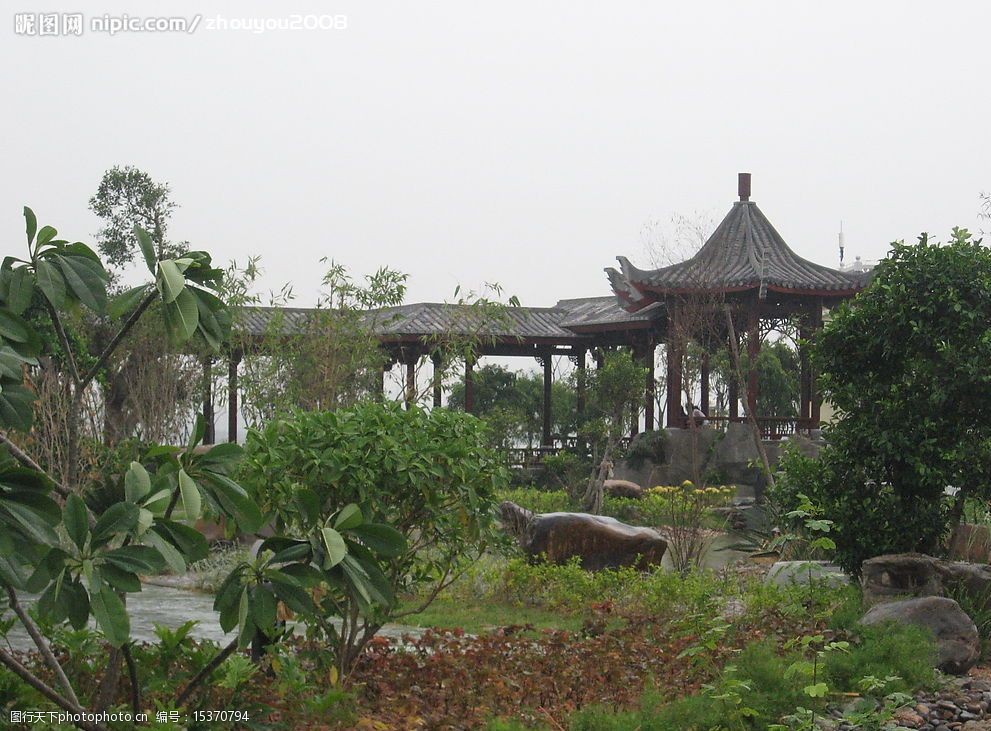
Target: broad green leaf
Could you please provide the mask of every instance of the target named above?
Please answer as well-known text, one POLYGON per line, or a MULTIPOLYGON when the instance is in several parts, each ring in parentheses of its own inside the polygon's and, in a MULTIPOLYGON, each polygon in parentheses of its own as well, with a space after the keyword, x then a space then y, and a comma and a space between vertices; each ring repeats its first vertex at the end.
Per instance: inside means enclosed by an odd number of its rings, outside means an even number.
POLYGON ((339 532, 328 526, 321 530, 322 539, 327 552, 323 565, 324 569, 329 569, 340 563, 347 556, 347 547, 343 538, 339 532))
POLYGON ((147 544, 156 549, 160 553, 171 570, 177 574, 184 574, 187 569, 187 564, 181 553, 168 541, 153 530, 149 530, 141 537, 147 544))
POLYGON ((87 508, 83 500, 77 494, 71 494, 66 500, 63 516, 63 522, 69 537, 79 550, 83 550, 89 532, 87 508))
POLYGON ((128 502, 139 503, 144 497, 148 495, 151 489, 151 478, 144 466, 138 462, 132 461, 128 470, 125 476, 125 495, 128 502))
POLYGON ((172 304, 168 305, 171 318, 176 325, 181 340, 187 340, 195 334, 199 320, 199 312, 195 296, 187 289, 183 289, 177 296, 172 304))
POLYGON ((165 304, 169 304, 176 300, 185 287, 185 280, 181 272, 175 262, 171 260, 163 260, 158 262, 158 272, 157 284, 165 304))
POLYGON ((119 502, 109 507, 97 520, 92 532, 92 543, 94 547, 109 541, 114 535, 130 531, 136 526, 139 516, 139 507, 129 502, 119 502))
POLYGON ((57 234, 57 230, 55 228, 46 225, 38 231, 37 238, 37 247, 40 248, 52 241, 57 234))
POLYGON ((244 628, 248 620, 250 606, 249 597, 249 588, 245 586, 242 588, 238 605, 238 626, 244 628))
POLYGON ((353 535, 360 539, 362 543, 375 553, 385 557, 394 557, 402 555, 407 550, 407 541, 404 535, 390 526, 382 524, 365 524, 352 530, 353 535))
POLYGON ((187 562, 193 562, 207 557, 209 553, 209 546, 204 536, 194 528, 175 521, 160 520, 153 526, 153 530, 179 550, 187 562))
POLYGON ((94 617, 105 635, 108 642, 114 647, 120 647, 128 642, 130 630, 129 619, 124 606, 117 594, 108 586, 104 584, 96 591, 91 593, 91 606, 94 617))
POLYGON ((65 281, 76 297, 84 306, 97 313, 102 313, 106 310, 107 295, 104 281, 89 267, 89 260, 82 257, 65 255, 54 257, 64 276, 65 281))
POLYGON ((112 586, 116 590, 128 593, 137 592, 141 592, 141 582, 137 575, 133 572, 122 569, 111 563, 107 562, 100 566, 100 574, 103 580, 112 586))
POLYGON ((275 596, 269 591, 261 587, 257 587, 254 592, 253 600, 251 610, 253 619, 256 626, 261 629, 270 633, 275 626, 277 617, 277 601, 275 596))
POLYGON ((33 392, 22 386, 15 386, 5 385, 0 392, 0 423, 5 427, 24 432, 30 431, 33 419, 33 403, 35 396, 33 392))
POLYGON ((137 239, 144 259, 150 273, 155 274, 157 261, 154 244, 149 233, 139 226, 135 226, 134 231, 137 239))
POLYGON ((8 309, 4 308, 0 308, 0 336, 19 343, 26 342, 29 338, 30 325, 20 317, 8 309))
POLYGON ((161 553, 151 546, 130 544, 100 554, 103 560, 112 563, 121 569, 138 573, 150 573, 158 571, 164 567, 165 561, 161 553))
POLYGON ((201 501, 201 497, 198 486, 192 478, 186 473, 184 469, 180 469, 178 476, 179 485, 182 502, 186 520, 195 521, 200 517, 202 508, 201 501))
POLYGON ((113 298, 110 302, 107 309, 108 313, 115 318, 121 318, 133 312, 149 292, 149 285, 143 285, 129 289, 113 298))
POLYGON ((29 246, 33 244, 35 236, 37 232, 37 219, 32 209, 24 205, 23 212, 26 224, 26 228, 27 242, 29 246))
POLYGON ((62 308, 65 304, 66 294, 66 288, 62 273, 55 265, 46 260, 39 260, 36 266, 37 282, 45 296, 56 309, 62 308))
POLYGON ((256 531, 262 526, 263 518, 256 504, 242 487, 225 475, 213 472, 204 473, 203 479, 211 490, 212 495, 226 512, 234 517, 242 532, 251 533, 256 531))
POLYGON ((7 522, 11 529, 17 529, 30 540, 46 545, 55 545, 59 542, 57 535, 47 520, 35 510, 17 502, 11 500, 0 498, 0 523, 7 522))
POLYGON ((64 602, 67 606, 68 619, 72 627, 77 630, 81 630, 87 626, 91 610, 90 596, 80 581, 65 581, 62 587, 61 594, 64 598, 64 602))
POLYGON ((139 517, 137 523, 137 534, 142 535, 151 528, 154 523, 155 517, 151 511, 143 507, 139 508, 139 517))
POLYGON ((351 503, 342 509, 335 520, 334 527, 339 531, 345 531, 360 526, 363 522, 363 518, 361 510, 357 504, 351 503))
POLYGON ((15 314, 20 315, 30 306, 34 292, 34 279, 28 267, 20 266, 12 271, 7 299, 7 305, 15 314))
POLYGON ((206 423, 202 413, 196 415, 194 427, 191 431, 187 442, 186 451, 191 453, 197 445, 201 442, 205 435, 206 427, 206 423))

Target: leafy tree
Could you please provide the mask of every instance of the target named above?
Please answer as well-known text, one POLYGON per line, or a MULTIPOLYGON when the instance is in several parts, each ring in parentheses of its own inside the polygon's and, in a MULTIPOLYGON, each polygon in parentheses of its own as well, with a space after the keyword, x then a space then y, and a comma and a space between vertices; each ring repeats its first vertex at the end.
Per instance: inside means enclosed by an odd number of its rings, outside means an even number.
MULTIPOLYGON (((496 444, 505 447, 523 441, 532 446, 540 437, 543 421, 543 374, 531 372, 517 373, 495 364, 487 364, 473 372, 474 406, 473 413, 486 421, 496 444)), ((576 397, 573 385, 565 381, 552 382, 551 396, 552 429, 555 433, 566 435, 574 433, 577 427, 576 397)), ((452 387, 448 403, 449 409, 464 410, 465 385, 463 375, 452 387)))
MULTIPOLYGON (((781 339, 770 342, 764 342, 759 353, 756 366, 758 383, 759 403, 759 415, 774 417, 795 417, 798 412, 800 366, 797 352, 781 339)), ((745 373, 749 368, 749 361, 744 352, 741 357, 745 373)))
MULTIPOLYGON (((259 424, 289 414, 294 408, 333 409, 380 397, 382 370, 385 358, 374 331, 390 319, 389 308, 401 304, 404 298, 406 275, 385 267, 357 282, 343 265, 331 261, 323 278, 317 308, 310 311, 298 311, 288 323, 285 312, 274 309, 265 331, 260 337, 244 328, 234 328, 232 347, 244 353, 240 386, 244 396, 243 408, 250 424, 259 424)), ((263 303, 251 290, 260 273, 257 259, 251 259, 242 270, 232 264, 225 283, 224 299, 234 307, 236 319, 247 317, 263 303)), ((272 298, 270 304, 284 307, 293 300, 292 289, 286 286, 272 298)))
POLYGON ((815 481, 824 507, 836 526, 837 555, 844 568, 858 575, 864 559, 883 553, 907 551, 934 552, 968 496, 989 497, 987 477, 991 463, 991 372, 987 367, 991 359, 991 252, 964 229, 954 229, 949 243, 942 246, 923 234, 915 246, 896 241, 886 259, 878 265, 870 287, 851 302, 840 307, 816 340, 815 356, 825 394, 838 410, 838 420, 830 430, 815 481), (944 491, 949 486, 959 487, 954 509, 948 511, 944 491))
MULTIPOLYGON (((399 549, 389 553, 382 577, 365 559, 367 554, 353 549, 340 565, 344 574, 353 578, 369 576, 375 591, 350 590, 332 581, 312 616, 336 648, 341 675, 347 675, 361 650, 386 621, 421 611, 481 553, 494 536, 493 511, 497 490, 505 486, 507 475, 497 456, 485 446, 484 426, 476 417, 439 408, 428 412, 416 407, 405 410, 397 403, 368 402, 335 411, 301 412, 270 422, 263 431, 249 431, 244 479, 278 529, 298 538, 301 546, 312 526, 322 524, 336 505, 355 503, 367 518, 393 527, 359 533, 368 548, 379 547, 398 530, 404 541, 399 549), (419 606, 401 611, 393 600, 403 593, 418 597, 419 606), (336 615, 344 619, 340 630, 326 620, 336 615)), ((338 518, 333 525, 350 525, 350 521, 338 518)))
POLYGON ((167 237, 170 218, 177 205, 172 199, 169 183, 157 183, 146 173, 132 166, 116 166, 105 172, 97 191, 89 200, 90 209, 104 221, 104 226, 97 234, 99 250, 112 267, 120 268, 132 262, 140 251, 139 242, 135 233, 136 226, 148 231, 158 257, 178 253, 179 245, 171 243, 167 237))

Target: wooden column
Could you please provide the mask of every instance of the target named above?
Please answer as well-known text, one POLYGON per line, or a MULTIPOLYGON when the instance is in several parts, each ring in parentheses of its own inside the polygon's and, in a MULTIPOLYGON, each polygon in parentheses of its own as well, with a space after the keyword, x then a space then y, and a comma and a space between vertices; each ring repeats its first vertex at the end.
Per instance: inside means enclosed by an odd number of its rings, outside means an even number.
POLYGON ((666 425, 670 428, 683 428, 687 426, 682 415, 681 395, 682 387, 681 350, 680 345, 676 339, 677 335, 669 334, 666 357, 667 361, 666 407, 666 425))
POLYGON ((435 353, 431 356, 432 366, 432 385, 433 407, 440 408, 442 404, 442 357, 439 353, 435 353))
POLYGON ((235 351, 229 356, 228 365, 228 442, 236 443, 238 431, 238 413, 239 409, 238 400, 238 367, 242 357, 241 352, 235 351))
POLYGON ((405 376, 404 399, 405 406, 408 411, 414 405, 416 398, 416 367, 418 360, 418 353, 415 351, 404 353, 405 376))
POLYGON ((800 392, 799 425, 808 428, 812 428, 811 420, 812 406, 812 382, 811 365, 809 357, 807 341, 811 334, 807 324, 803 323, 799 331, 799 344, 798 348, 800 363, 800 392))
MULTIPOLYGON (((737 365, 731 361, 731 365, 728 386, 728 405, 729 417, 731 421, 739 420, 739 393, 738 370, 737 365)), ((728 338, 727 345, 730 349, 732 354, 733 346, 732 341, 728 338)), ((729 336, 735 337, 736 328, 734 322, 734 333, 729 336)), ((737 339, 737 345, 740 340, 737 339)), ((737 347, 737 354, 739 350, 737 347)))
POLYGON ((760 350, 759 309, 759 304, 754 300, 748 313, 748 338, 747 342, 748 364, 747 399, 749 411, 754 417, 758 416, 758 402, 759 398, 757 362, 760 350))
POLYGON ((580 347, 573 358, 576 368, 576 405, 577 419, 579 427, 583 423, 586 406, 586 350, 580 347))
MULTIPOLYGON (((639 410, 634 403, 631 410, 629 430, 629 435, 631 439, 639 433, 639 410)), ((642 362, 641 349, 638 345, 631 348, 631 356, 634 363, 638 363, 642 362)))
MULTIPOLYGON (((819 428, 821 421, 821 395, 816 386, 816 374, 810 366, 811 417, 811 428, 819 428)), ((814 299, 814 308, 812 314, 811 330, 814 334, 823 328, 823 305, 822 298, 819 297, 814 299)))
POLYGON ((700 409, 705 415, 710 415, 710 356, 708 351, 704 351, 702 355, 700 374, 700 380, 701 400, 700 409))
POLYGON ((215 443, 215 417, 212 388, 212 357, 208 356, 203 359, 203 415, 205 426, 205 430, 203 442, 206 445, 211 445, 215 443))
POLYGON ((650 431, 657 428, 655 416, 655 393, 656 389, 654 367, 654 360, 655 344, 652 336, 648 336, 647 341, 642 350, 641 361, 646 370, 644 400, 644 431, 650 431))
POLYGON ((548 353, 537 358, 542 361, 543 369, 543 395, 542 418, 542 438, 541 442, 542 446, 552 446, 552 356, 548 353))
POLYGON ((466 413, 473 413, 474 407, 473 363, 472 359, 466 357, 465 364, 465 386, 464 407, 466 413))

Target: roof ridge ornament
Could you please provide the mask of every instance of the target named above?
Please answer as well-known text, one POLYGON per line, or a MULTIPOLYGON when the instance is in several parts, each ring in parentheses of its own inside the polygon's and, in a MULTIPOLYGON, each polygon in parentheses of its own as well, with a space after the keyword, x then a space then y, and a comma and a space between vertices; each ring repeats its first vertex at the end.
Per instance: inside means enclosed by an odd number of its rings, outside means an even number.
POLYGON ((740 202, 749 202, 751 194, 751 173, 745 172, 740 172, 738 175, 738 191, 740 202))

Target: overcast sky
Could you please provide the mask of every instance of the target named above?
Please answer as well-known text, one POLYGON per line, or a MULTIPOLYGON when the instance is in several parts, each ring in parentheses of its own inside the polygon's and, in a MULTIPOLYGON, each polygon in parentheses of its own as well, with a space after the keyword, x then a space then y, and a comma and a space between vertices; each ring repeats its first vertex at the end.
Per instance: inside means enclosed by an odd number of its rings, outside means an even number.
POLYGON ((45 3, 45 10, 85 13, 82 37, 32 37, 16 33, 15 13, 38 11, 25 0, 8 8, 0 57, 4 99, 0 223, 11 254, 23 247, 22 204, 69 238, 91 241, 100 224, 86 206, 105 168, 129 163, 170 184, 178 204, 171 233, 213 253, 220 262, 259 254, 269 288, 291 280, 302 305, 313 303, 324 255, 364 274, 385 263, 410 275, 409 301, 444 301, 458 284, 470 288, 497 281, 529 306, 609 292, 603 270, 620 253, 644 263, 641 230, 647 222, 705 210, 719 220, 736 197, 736 172, 753 172, 753 197, 796 253, 835 267, 839 222, 843 221, 849 257, 880 258, 893 238, 913 238, 923 229, 944 237, 954 224, 978 229, 979 193, 991 187, 987 42, 991 4, 984 2, 679 2, 295 2, 45 3), (194 33, 92 32, 92 17, 118 14, 202 17, 194 33), (263 32, 209 30, 209 20, 273 22, 296 13, 346 16, 346 29, 263 32))

